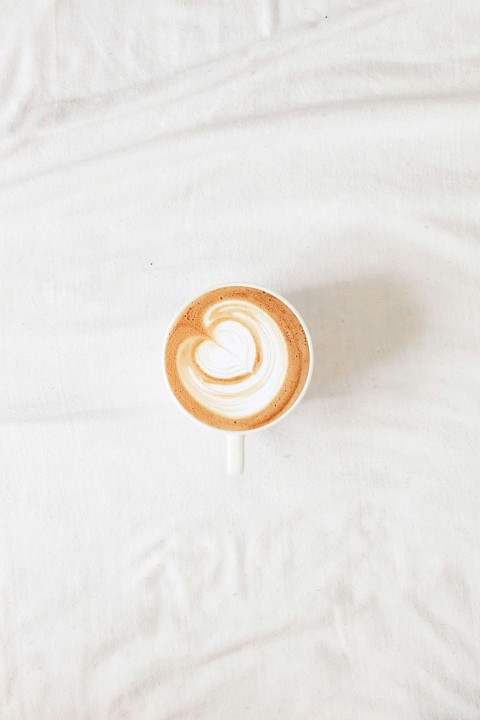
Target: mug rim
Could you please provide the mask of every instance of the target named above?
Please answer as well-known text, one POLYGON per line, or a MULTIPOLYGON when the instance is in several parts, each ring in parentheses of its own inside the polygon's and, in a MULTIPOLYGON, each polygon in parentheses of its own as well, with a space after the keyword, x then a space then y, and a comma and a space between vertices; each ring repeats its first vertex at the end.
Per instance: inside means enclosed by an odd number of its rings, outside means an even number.
POLYGON ((298 311, 288 300, 278 293, 267 288, 253 283, 239 282, 229 282, 227 283, 219 283, 199 293, 192 299, 184 303, 167 326, 162 345, 162 370, 165 384, 170 395, 183 413, 195 423, 203 427, 223 434, 242 435, 254 433, 271 427, 285 418, 297 407, 307 391, 311 380, 314 362, 314 353, 311 335, 305 321, 298 311), (169 335, 177 320, 192 302, 204 295, 222 288, 235 286, 250 288, 266 292, 275 297, 288 307, 293 313, 300 323, 306 336, 309 350, 309 369, 302 390, 289 408, 278 417, 258 427, 244 430, 227 430, 213 426, 201 420, 188 411, 176 396, 169 382, 166 370, 166 352, 169 335))

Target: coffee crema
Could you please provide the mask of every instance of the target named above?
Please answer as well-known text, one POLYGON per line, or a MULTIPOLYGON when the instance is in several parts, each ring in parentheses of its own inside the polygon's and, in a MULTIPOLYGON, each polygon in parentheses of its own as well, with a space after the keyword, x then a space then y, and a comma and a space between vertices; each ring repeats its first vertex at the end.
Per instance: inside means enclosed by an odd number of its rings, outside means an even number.
POLYGON ((223 287, 207 292, 191 302, 176 320, 168 336, 165 348, 165 365, 168 382, 178 401, 194 417, 210 426, 229 431, 244 431, 258 428, 271 422, 286 412, 299 396, 307 380, 310 363, 309 343, 301 323, 289 307, 274 295, 253 287, 237 285, 223 287))

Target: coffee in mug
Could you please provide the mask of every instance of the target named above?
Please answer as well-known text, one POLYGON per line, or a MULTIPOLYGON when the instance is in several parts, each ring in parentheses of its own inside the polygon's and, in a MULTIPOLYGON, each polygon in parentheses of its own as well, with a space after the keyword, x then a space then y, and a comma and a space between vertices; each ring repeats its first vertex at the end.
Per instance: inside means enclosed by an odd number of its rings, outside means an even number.
POLYGON ((311 349, 303 324, 289 306, 278 297, 261 288, 239 284, 220 287, 206 292, 188 304, 172 324, 166 340, 164 358, 166 377, 173 394, 186 411, 198 420, 212 427, 230 432, 244 432, 258 429, 277 420, 295 404, 306 384, 311 367, 311 349))

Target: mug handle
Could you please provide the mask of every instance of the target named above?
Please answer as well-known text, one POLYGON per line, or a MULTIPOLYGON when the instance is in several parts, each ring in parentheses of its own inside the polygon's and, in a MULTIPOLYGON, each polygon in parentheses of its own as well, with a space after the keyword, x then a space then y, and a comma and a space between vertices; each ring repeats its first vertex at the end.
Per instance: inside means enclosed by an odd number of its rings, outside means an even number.
POLYGON ((238 432, 227 433, 227 471, 229 475, 239 475, 243 474, 244 466, 244 446, 245 434, 238 432))

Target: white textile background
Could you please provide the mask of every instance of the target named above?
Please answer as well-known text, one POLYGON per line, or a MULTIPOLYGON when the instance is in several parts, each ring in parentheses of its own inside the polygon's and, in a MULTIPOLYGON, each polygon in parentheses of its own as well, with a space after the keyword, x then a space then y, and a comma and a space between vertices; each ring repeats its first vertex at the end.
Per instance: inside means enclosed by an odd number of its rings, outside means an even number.
POLYGON ((480 716, 480 424, 479 65, 480 7, 476 1, 297 2, 54 2, 4 2, 1 12, 0 133, 0 717, 4 720, 311 720, 318 717, 339 720, 477 720, 480 716), (312 385, 300 408, 279 425, 248 438, 246 475, 228 479, 221 437, 188 421, 174 406, 161 382, 160 351, 165 329, 179 305, 215 283, 239 280, 257 283, 285 295, 304 316, 312 333, 317 362, 312 385))

